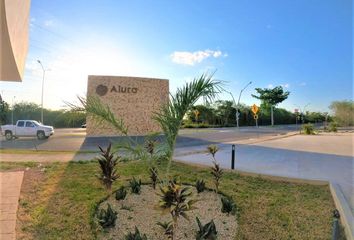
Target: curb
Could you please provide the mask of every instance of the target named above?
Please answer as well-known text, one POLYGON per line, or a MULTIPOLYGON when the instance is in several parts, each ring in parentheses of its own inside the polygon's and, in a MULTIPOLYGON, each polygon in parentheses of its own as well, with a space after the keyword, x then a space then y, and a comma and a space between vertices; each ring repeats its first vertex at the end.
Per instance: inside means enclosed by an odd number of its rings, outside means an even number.
POLYGON ((344 230, 347 240, 354 240, 354 217, 350 207, 349 206, 343 194, 339 185, 334 183, 330 183, 330 189, 335 205, 338 210, 340 214, 340 219, 341 223, 344 227, 344 230))

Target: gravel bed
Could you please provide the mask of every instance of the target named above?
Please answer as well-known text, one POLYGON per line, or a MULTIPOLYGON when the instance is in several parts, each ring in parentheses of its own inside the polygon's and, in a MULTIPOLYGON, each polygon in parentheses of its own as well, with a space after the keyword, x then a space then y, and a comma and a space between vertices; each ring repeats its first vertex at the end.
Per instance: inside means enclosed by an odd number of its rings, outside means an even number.
MULTIPOLYGON (((158 189, 154 190, 151 186, 146 185, 142 185, 140 196, 129 192, 124 200, 117 201, 114 197, 114 194, 108 199, 100 205, 100 208, 107 208, 107 202, 111 205, 114 210, 118 212, 118 216, 115 227, 106 230, 100 234, 99 239, 124 239, 124 237, 129 231, 133 232, 136 225, 141 233, 146 234, 149 240, 165 240, 167 239, 162 228, 155 223, 172 220, 170 214, 163 214, 157 206, 159 200, 158 189)), ((213 219, 215 223, 218 234, 218 239, 228 240, 229 239, 235 239, 237 228, 236 216, 226 214, 221 212, 221 196, 209 191, 205 191, 198 194, 194 187, 191 187, 193 194, 193 198, 200 200, 194 206, 198 208, 186 213, 190 217, 190 222, 182 217, 178 220, 178 228, 175 234, 175 239, 182 240, 195 239, 195 237, 198 227, 195 217, 198 217, 203 225, 213 219)))

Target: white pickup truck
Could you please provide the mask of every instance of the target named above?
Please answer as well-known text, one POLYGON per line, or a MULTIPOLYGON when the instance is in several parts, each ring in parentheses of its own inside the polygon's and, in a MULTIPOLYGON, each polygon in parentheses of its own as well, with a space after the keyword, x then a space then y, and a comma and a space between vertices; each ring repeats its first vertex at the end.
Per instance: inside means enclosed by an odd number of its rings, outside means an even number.
POLYGON ((48 138, 52 135, 54 134, 54 130, 52 126, 46 126, 36 121, 32 120, 18 120, 16 124, 17 125, 2 125, 1 128, 1 134, 5 136, 6 140, 12 140, 15 136, 15 138, 24 136, 27 137, 33 136, 37 136, 38 139, 43 139, 48 138))

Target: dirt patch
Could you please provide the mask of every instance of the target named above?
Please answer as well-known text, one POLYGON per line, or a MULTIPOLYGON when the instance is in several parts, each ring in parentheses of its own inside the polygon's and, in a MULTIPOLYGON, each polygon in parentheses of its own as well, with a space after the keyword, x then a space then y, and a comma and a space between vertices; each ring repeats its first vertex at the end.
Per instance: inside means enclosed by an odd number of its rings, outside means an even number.
MULTIPOLYGON (((118 216, 115 227, 107 230, 98 237, 101 239, 124 239, 124 237, 129 231, 133 232, 136 225, 141 233, 147 234, 148 239, 159 240, 163 240, 167 239, 162 228, 155 223, 159 222, 170 221, 172 217, 168 214, 161 215, 161 211, 157 207, 159 197, 157 194, 159 190, 154 190, 151 186, 143 185, 140 195, 129 193, 125 199, 118 201, 112 196, 106 201, 101 204, 99 208, 107 208, 107 202, 111 205, 114 210, 118 212, 118 216)), ((194 239, 198 228, 195 218, 198 217, 201 221, 203 225, 212 220, 214 220, 218 234, 218 239, 234 239, 236 235, 237 225, 236 216, 226 214, 221 212, 221 196, 217 195, 213 192, 207 191, 197 194, 196 190, 191 187, 193 193, 193 197, 199 200, 194 206, 198 208, 188 212, 189 221, 181 217, 178 222, 178 227, 175 238, 183 240, 194 239)))

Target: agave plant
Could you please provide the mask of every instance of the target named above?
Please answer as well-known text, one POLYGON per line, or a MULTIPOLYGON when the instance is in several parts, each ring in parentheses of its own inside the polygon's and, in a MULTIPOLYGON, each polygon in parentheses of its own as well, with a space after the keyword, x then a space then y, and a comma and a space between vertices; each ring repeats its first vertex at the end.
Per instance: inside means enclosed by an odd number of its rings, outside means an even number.
POLYGON ((145 234, 141 234, 138 228, 135 225, 135 231, 134 233, 130 232, 127 234, 126 234, 124 238, 126 239, 124 240, 147 240, 147 236, 145 234))
POLYGON ((175 232, 177 225, 178 218, 181 216, 188 220, 187 212, 191 210, 195 209, 194 204, 197 200, 192 199, 192 192, 189 187, 184 187, 178 184, 173 181, 169 181, 169 183, 164 186, 161 186, 160 189, 161 193, 158 195, 160 196, 159 207, 165 212, 170 212, 173 222, 173 232, 175 232))
POLYGON ((185 84, 182 88, 178 88, 175 94, 171 96, 169 102, 162 107, 160 112, 157 112, 154 117, 154 118, 159 124, 164 133, 166 139, 167 145, 166 154, 168 159, 167 172, 169 172, 169 170, 173 155, 177 136, 180 128, 182 124, 182 121, 187 111, 191 110, 193 106, 200 98, 204 98, 204 100, 209 101, 213 100, 222 89, 222 82, 213 79, 212 75, 202 74, 199 78, 195 78, 194 80, 190 82, 185 84))
POLYGON ((161 227, 162 229, 163 227, 164 233, 167 237, 169 239, 173 239, 174 235, 173 221, 168 221, 170 222, 157 222, 157 225, 161 227))
POLYGON ((98 221, 100 225, 104 228, 114 227, 117 217, 117 212, 112 209, 110 204, 108 204, 107 210, 103 209, 100 210, 97 216, 98 221))
POLYGON ((221 199, 222 205, 222 209, 220 210, 224 213, 231 214, 229 213, 234 214, 236 209, 236 206, 232 199, 224 197, 222 197, 221 199))
POLYGON ((98 159, 98 162, 100 166, 101 172, 101 174, 97 176, 102 182, 107 189, 111 190, 112 183, 119 178, 116 167, 118 163, 119 157, 114 155, 111 151, 111 145, 110 143, 108 147, 106 150, 102 149, 99 145, 100 152, 101 150, 101 155, 98 159))
POLYGON ((200 193, 204 191, 206 187, 205 186, 205 181, 203 179, 201 180, 198 179, 196 182, 195 188, 196 187, 198 193, 200 193))
POLYGON ((204 225, 203 226, 198 217, 196 217, 196 219, 199 229, 196 236, 196 240, 216 240, 217 238, 217 232, 215 224, 213 220, 204 225))
POLYGON ((122 186, 116 191, 115 196, 116 200, 124 200, 127 194, 127 191, 126 191, 124 186, 122 186))
POLYGON ((129 181, 129 184, 131 188, 131 192, 136 194, 140 194, 141 188, 141 182, 140 178, 139 180, 134 179, 136 178, 134 176, 133 179, 129 181))

